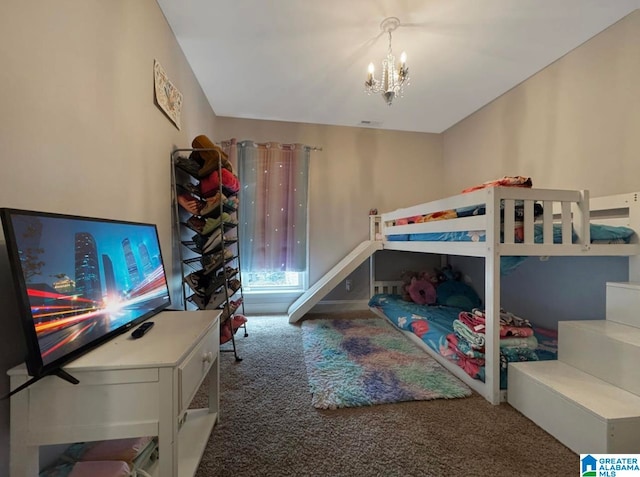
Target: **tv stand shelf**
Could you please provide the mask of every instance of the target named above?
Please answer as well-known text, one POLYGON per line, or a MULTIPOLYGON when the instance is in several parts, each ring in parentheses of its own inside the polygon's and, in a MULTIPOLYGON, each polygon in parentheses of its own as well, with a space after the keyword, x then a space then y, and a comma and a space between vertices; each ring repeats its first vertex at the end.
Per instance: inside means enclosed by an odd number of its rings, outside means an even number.
MULTIPOLYGON (((39 446, 57 444, 145 436, 158 436, 160 458, 153 473, 159 477, 194 476, 211 431, 218 420, 219 406, 219 310, 198 311, 164 311, 150 319, 156 324, 142 339, 133 340, 130 333, 120 335, 66 365, 64 370, 81 381, 75 386, 54 376, 47 376, 11 397, 11 433, 10 468, 12 477, 24 476, 37 477, 39 469, 39 446), (190 409, 190 404, 205 378, 208 378, 208 408, 190 409)), ((30 378, 24 364, 8 370, 12 390, 30 378)))

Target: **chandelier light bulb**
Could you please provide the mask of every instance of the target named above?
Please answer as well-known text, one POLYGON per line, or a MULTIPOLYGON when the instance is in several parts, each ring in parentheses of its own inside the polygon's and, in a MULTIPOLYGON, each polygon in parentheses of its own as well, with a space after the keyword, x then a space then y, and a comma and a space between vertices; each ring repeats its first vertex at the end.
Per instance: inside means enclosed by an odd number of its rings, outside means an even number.
POLYGON ((382 31, 388 34, 389 43, 387 55, 382 62, 382 67, 381 80, 377 80, 374 75, 375 70, 373 63, 369 63, 367 79, 365 82, 365 90, 369 95, 373 93, 377 94, 381 93, 386 102, 390 107, 395 97, 402 97, 404 85, 408 83, 409 78, 406 63, 407 55, 403 51, 400 57, 400 63, 396 63, 396 59, 392 51, 391 40, 392 42, 392 32, 401 25, 399 19, 395 17, 389 17, 382 21, 380 27, 382 31))
POLYGON ((372 84, 373 80, 373 76, 375 71, 375 68, 373 63, 369 63, 368 68, 368 73, 367 80, 365 84, 372 84))

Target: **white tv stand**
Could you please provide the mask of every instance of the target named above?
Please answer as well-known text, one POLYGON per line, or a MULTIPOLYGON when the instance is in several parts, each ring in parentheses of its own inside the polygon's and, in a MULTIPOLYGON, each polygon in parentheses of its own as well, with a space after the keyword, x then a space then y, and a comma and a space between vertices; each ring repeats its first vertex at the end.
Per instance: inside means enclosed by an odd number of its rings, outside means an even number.
MULTIPOLYGON (((65 443, 145 436, 158 436, 159 459, 153 473, 159 477, 194 476, 210 434, 219 417, 219 311, 164 311, 150 319, 156 324, 143 338, 133 341, 130 332, 118 336, 68 364, 64 369, 80 381, 76 386, 53 376, 48 376, 12 396, 10 414, 10 471, 12 477, 37 477, 39 470, 39 446, 65 443), (188 409, 193 397, 207 375, 209 380, 208 407, 201 409, 188 409)), ((24 364, 8 370, 12 391, 30 378, 24 364)))

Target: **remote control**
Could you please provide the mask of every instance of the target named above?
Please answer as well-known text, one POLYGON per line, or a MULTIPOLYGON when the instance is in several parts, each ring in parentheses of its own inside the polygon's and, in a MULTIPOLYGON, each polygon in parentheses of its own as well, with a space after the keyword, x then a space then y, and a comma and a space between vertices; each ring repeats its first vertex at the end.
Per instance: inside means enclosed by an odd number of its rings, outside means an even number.
POLYGON ((136 329, 133 331, 131 335, 133 339, 137 339, 142 337, 143 336, 153 327, 154 323, 155 322, 145 322, 136 329))

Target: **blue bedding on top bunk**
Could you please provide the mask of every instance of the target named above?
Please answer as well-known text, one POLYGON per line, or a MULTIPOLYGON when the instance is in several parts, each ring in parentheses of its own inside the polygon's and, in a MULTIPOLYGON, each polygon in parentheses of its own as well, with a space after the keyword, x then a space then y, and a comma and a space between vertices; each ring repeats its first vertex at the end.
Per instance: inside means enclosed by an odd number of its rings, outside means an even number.
MULTIPOLYGON (((479 366, 482 353, 476 353, 475 358, 470 356, 462 356, 451 347, 447 336, 455 333, 453 323, 463 310, 459 308, 437 305, 421 305, 403 300, 400 295, 379 294, 372 297, 369 302, 369 306, 378 310, 400 329, 414 333, 430 348, 440 355, 459 365, 469 375, 484 382, 485 373, 484 366, 479 366)), ((557 332, 539 327, 532 326, 537 346, 532 354, 523 355, 513 352, 511 348, 501 348, 500 361, 500 389, 507 389, 507 365, 509 361, 542 360, 551 360, 557 358, 557 332)))
MULTIPOLYGON (((485 242, 485 231, 454 231, 452 232, 441 232, 387 235, 386 240, 391 241, 435 241, 458 242, 485 242)), ((632 229, 621 226, 610 226, 598 224, 590 224, 591 243, 629 243, 634 233, 632 229)), ((534 224, 534 243, 543 243, 543 228, 542 224, 534 224)), ((562 243, 562 230, 560 224, 553 224, 553 243, 562 243)), ((572 242, 577 242, 577 235, 572 232, 572 242)))
MULTIPOLYGON (((454 231, 452 232, 442 232, 407 234, 388 235, 385 240, 392 241, 422 241, 455 242, 485 242, 485 231, 454 231)), ((590 231, 591 243, 598 244, 629 244, 635 232, 629 228, 621 226, 610 226, 598 224, 590 224, 590 231)), ((501 275, 505 276, 519 266, 528 257, 524 256, 502 256, 500 262, 501 275)), ((543 243, 543 224, 534 224, 534 243, 543 243)), ((560 224, 553 224, 553 243, 557 244, 562 243, 562 229, 560 224)), ((577 235, 572 232, 572 243, 577 242, 577 235)))

